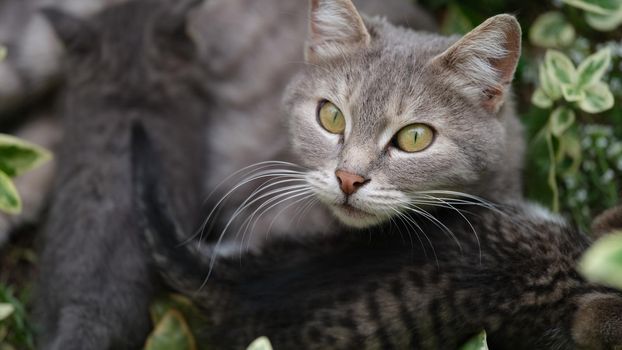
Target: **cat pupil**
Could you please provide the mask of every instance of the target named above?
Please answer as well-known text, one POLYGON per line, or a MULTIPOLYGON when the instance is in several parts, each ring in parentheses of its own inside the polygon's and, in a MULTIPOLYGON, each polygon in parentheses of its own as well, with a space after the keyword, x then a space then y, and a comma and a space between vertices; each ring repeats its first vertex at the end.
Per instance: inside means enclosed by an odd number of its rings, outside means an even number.
POLYGON ((333 118, 333 123, 335 123, 339 113, 338 111, 334 111, 333 118))

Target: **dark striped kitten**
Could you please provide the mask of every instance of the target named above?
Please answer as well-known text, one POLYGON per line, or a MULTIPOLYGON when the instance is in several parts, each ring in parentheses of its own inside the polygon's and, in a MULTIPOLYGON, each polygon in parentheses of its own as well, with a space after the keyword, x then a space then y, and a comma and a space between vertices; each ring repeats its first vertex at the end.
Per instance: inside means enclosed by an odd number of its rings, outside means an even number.
POLYGON ((455 349, 466 339, 483 329, 488 332, 490 349, 611 349, 622 344, 622 293, 589 283, 576 272, 576 261, 590 244, 589 238, 569 225, 561 218, 533 205, 522 203, 493 207, 472 206, 439 211, 443 226, 413 217, 424 236, 415 236, 411 227, 387 225, 364 231, 302 241, 272 241, 259 253, 249 253, 239 258, 215 257, 212 253, 213 246, 201 247, 195 242, 183 243, 186 236, 167 209, 164 192, 158 182, 157 158, 143 130, 136 127, 133 142, 134 185, 136 200, 145 221, 145 236, 152 250, 155 264, 171 287, 193 298, 205 310, 207 343, 218 349, 242 349, 256 337, 267 335, 277 349, 455 349))

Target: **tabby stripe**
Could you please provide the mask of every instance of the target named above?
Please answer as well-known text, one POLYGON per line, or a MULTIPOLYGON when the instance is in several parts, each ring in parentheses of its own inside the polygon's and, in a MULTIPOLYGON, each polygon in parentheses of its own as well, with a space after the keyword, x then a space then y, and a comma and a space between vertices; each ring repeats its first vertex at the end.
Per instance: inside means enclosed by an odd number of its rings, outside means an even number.
POLYGON ((367 299, 367 307, 370 313, 370 321, 375 321, 376 329, 376 334, 380 343, 381 349, 385 349, 390 350, 395 348, 391 343, 390 338, 387 332, 386 327, 382 324, 382 320, 380 312, 380 307, 375 297, 375 293, 370 295, 367 299))

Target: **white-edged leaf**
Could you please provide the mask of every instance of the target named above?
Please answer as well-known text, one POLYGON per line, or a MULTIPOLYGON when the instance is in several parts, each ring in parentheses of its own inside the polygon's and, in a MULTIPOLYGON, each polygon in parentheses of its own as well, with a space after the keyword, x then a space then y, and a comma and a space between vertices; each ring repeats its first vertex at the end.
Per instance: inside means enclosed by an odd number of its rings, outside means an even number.
POLYGON ((253 341, 248 347, 247 350, 273 350, 271 343, 267 337, 263 336, 262 336, 253 341))
POLYGON ((461 350, 488 350, 487 339, 486 341, 487 336, 485 331, 483 331, 476 336, 472 338, 459 349, 461 350))
POLYGON ((579 102, 579 107, 584 111, 590 113, 599 113, 607 110, 613 107, 614 103, 614 97, 611 91, 606 83, 602 82, 597 82, 597 83, 588 87, 584 89, 585 94, 585 98, 579 102))
POLYGON ((584 254, 579 263, 579 270, 588 280, 620 289, 622 289, 622 231, 618 231, 607 235, 595 242, 584 254))
POLYGON ((565 85, 563 86, 562 87, 562 92, 565 100, 569 102, 577 102, 582 100, 586 97, 584 91, 573 85, 565 85))
POLYGON ((192 333, 185 319, 181 313, 174 309, 169 309, 163 316, 147 339, 143 350, 167 350, 171 349, 180 350, 196 350, 197 348, 196 342, 192 333))
POLYGON ((588 12, 585 13, 585 18, 587 23, 593 28, 600 31, 610 31, 615 29, 622 24, 622 5, 617 11, 613 11, 606 14, 600 14, 588 12))
POLYGON ((36 145, 13 136, 4 134, 0 134, 0 170, 11 177, 18 176, 48 161, 52 156, 50 152, 36 145))
POLYGON ((550 118, 549 122, 549 126, 552 134, 557 137, 561 137, 564 133, 575 121, 576 117, 574 111, 568 107, 560 106, 553 111, 550 118))
POLYGON ((547 71, 547 70, 544 64, 540 64, 539 69, 539 76, 540 86, 549 98, 554 101, 562 97, 561 84, 556 80, 551 78, 547 71))
POLYGON ((584 10, 590 12, 600 14, 606 14, 617 9, 620 5, 618 0, 562 0, 566 3, 570 5, 584 10))
POLYGON ((1 171, 0 172, 0 211, 6 212, 10 214, 17 214, 21 212, 22 206, 21 200, 17 191, 11 179, 8 175, 1 171))
POLYGON ((553 102, 541 88, 537 88, 534 92, 532 96, 531 101, 536 106, 544 109, 549 108, 553 105, 553 102))
POLYGON ((611 63, 611 52, 609 48, 604 48, 586 58, 578 67, 577 72, 578 76, 577 83, 577 88, 582 88, 593 84, 601 80, 605 72, 611 63))
POLYGON ((562 85, 574 85, 577 77, 577 73, 573 63, 566 55, 556 50, 547 50, 545 57, 545 67, 550 77, 558 82, 562 85))
POLYGON ((15 311, 15 307, 11 304, 7 303, 0 303, 0 322, 6 319, 11 316, 14 312, 15 311))
POLYGON ((575 29, 566 19, 563 14, 557 11, 551 11, 540 15, 532 25, 529 32, 529 38, 533 45, 549 48, 554 48, 569 46, 575 39, 575 29))

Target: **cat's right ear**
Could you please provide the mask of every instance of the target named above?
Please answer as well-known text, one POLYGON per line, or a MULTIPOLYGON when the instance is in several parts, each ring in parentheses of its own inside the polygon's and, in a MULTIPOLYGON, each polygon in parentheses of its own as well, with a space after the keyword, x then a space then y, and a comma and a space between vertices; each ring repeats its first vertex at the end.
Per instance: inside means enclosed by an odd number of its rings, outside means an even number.
POLYGON ((60 10, 54 7, 47 7, 40 10, 42 14, 50 24, 57 36, 69 52, 74 53, 78 53, 89 52, 94 47, 97 40, 97 35, 95 31, 89 23, 81 19, 60 10))
POLYGON ((370 35, 360 15, 353 4, 351 0, 311 0, 310 5, 310 26, 305 51, 305 58, 308 62, 315 63, 324 60, 344 55, 369 46, 370 42, 370 35))

